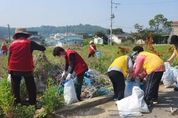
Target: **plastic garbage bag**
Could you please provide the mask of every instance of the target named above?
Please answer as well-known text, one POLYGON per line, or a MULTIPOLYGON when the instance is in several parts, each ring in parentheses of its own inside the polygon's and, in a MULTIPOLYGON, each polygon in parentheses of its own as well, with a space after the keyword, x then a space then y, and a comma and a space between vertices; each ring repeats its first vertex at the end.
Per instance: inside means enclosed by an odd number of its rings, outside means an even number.
POLYGON ((161 80, 163 83, 165 87, 166 88, 170 86, 174 83, 173 74, 173 69, 171 68, 169 63, 167 62, 164 63, 166 71, 163 73, 161 80))
POLYGON ((101 57, 101 52, 97 50, 96 53, 97 58, 100 59, 101 57))
POLYGON ((144 82, 140 82, 140 87, 144 92, 145 90, 145 83, 144 82))
POLYGON ((3 55, 3 51, 1 49, 0 51, 0 55, 3 55))
MULTIPOLYGON (((124 116, 133 116, 135 112, 142 112, 148 113, 149 111, 148 107, 145 101, 144 100, 144 94, 143 90, 139 89, 141 88, 137 86, 134 86, 132 91, 132 95, 122 99, 118 101, 116 101, 117 106, 121 117, 124 116)), ((141 115, 140 113, 138 114, 141 115)))
POLYGON ((140 112, 119 112, 120 116, 123 118, 128 117, 132 117, 140 116, 144 115, 140 112))
POLYGON ((73 79, 71 79, 67 81, 64 85, 64 99, 66 104, 68 105, 72 103, 78 102, 79 100, 77 98, 74 85, 73 79))
POLYGON ((132 94, 132 90, 134 86, 138 86, 138 85, 135 81, 131 81, 131 79, 126 79, 125 82, 125 86, 124 97, 127 97, 131 95, 132 94))
POLYGON ((84 76, 84 82, 88 85, 86 86, 92 87, 92 85, 90 79, 84 76))

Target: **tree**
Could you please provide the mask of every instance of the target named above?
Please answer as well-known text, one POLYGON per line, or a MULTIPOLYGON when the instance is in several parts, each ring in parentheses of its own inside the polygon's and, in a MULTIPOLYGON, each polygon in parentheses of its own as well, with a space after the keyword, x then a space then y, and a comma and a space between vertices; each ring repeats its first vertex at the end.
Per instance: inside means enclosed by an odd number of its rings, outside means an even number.
POLYGON ((134 25, 135 30, 136 28, 138 32, 144 31, 143 30, 143 24, 142 26, 137 23, 134 25))
MULTIPOLYGON (((123 28, 115 28, 117 29, 112 29, 112 33, 115 34, 124 34, 125 32, 121 29, 123 28)), ((108 28, 107 33, 110 34, 110 29, 109 30, 108 28)))
POLYGON ((152 18, 149 22, 150 27, 153 28, 156 33, 158 33, 162 32, 162 31, 170 28, 172 23, 172 21, 167 21, 169 20, 162 15, 163 14, 159 14, 155 16, 153 20, 152 18))
POLYGON ((141 39, 145 40, 149 33, 149 30, 147 29, 143 29, 143 25, 139 25, 137 22, 134 26, 134 27, 137 31, 138 32, 133 32, 131 33, 134 38, 137 39, 141 39))

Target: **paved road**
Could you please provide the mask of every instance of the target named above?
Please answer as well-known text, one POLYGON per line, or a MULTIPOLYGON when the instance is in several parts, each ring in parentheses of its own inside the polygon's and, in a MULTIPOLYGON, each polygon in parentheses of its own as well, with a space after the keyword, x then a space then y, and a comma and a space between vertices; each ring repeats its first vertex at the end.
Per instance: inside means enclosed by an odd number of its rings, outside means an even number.
MULTIPOLYGON (((57 113, 58 114, 58 118, 85 118, 121 118, 119 115, 117 107, 114 101, 110 100, 109 102, 106 102, 102 104, 92 107, 85 108, 81 108, 81 110, 78 106, 78 109, 69 109, 69 111, 65 111, 57 113)), ((159 99, 158 97, 159 104, 155 105, 154 106, 150 108, 150 113, 144 114, 140 117, 143 118, 178 118, 178 110, 175 115, 171 114, 170 109, 170 104, 172 104, 173 108, 178 108, 178 92, 173 91, 174 86, 173 86, 169 88, 164 88, 164 86, 162 85, 160 85, 159 94, 159 99)), ((136 118, 135 116, 134 118, 136 118)))

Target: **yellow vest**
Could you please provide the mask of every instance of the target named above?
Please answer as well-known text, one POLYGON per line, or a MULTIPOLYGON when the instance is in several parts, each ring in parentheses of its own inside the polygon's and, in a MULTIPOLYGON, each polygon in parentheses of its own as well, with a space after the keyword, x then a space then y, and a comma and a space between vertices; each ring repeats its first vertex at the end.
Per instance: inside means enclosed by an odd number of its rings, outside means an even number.
POLYGON ((144 52, 140 52, 139 55, 139 56, 144 55, 142 56, 146 56, 144 61, 143 66, 144 70, 148 73, 146 74, 149 74, 154 70, 160 66, 164 65, 164 63, 162 59, 156 55, 155 54, 143 51, 144 52))
POLYGON ((125 78, 127 75, 128 71, 128 67, 127 60, 128 56, 126 55, 122 56, 121 56, 115 59, 110 66, 110 67, 114 67, 119 68, 122 72, 125 78))

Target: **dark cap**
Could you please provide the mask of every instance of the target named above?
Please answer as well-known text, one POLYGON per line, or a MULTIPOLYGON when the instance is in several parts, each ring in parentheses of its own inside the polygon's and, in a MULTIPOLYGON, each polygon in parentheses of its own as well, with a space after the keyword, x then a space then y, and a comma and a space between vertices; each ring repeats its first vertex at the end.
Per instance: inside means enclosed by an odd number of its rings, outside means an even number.
POLYGON ((133 49, 133 51, 132 56, 145 50, 140 46, 135 46, 133 49))

